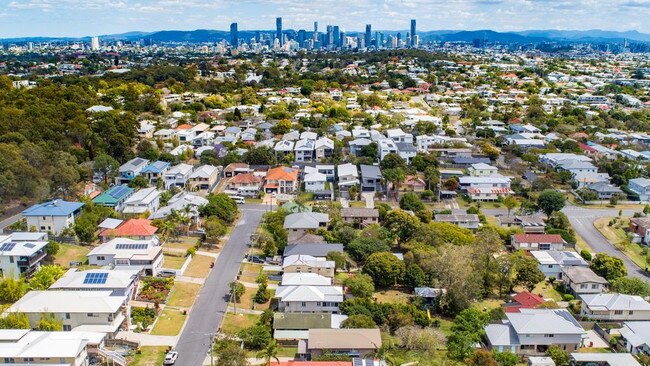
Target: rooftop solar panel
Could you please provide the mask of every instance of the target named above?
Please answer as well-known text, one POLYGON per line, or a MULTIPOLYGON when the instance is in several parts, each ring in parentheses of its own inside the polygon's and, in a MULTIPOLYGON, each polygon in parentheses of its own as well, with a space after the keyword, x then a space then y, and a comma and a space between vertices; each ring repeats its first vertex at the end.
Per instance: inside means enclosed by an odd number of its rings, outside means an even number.
POLYGON ((5 243, 0 246, 0 251, 10 251, 14 248, 16 244, 14 243, 5 243))
POLYGON ((108 274, 109 273, 87 273, 84 279, 83 283, 86 284, 105 284, 107 280, 108 274))

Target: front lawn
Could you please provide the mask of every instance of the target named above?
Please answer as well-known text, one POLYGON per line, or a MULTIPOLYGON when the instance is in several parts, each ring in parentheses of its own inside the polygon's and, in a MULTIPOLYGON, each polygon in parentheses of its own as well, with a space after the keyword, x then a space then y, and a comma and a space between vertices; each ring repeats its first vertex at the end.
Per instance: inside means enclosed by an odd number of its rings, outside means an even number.
POLYGON ((227 313, 225 317, 220 330, 224 333, 231 334, 237 334, 240 330, 254 326, 258 322, 259 316, 254 314, 239 314, 227 313))
POLYGON ((207 256, 201 255, 194 255, 191 261, 186 270, 183 274, 184 276, 200 278, 205 278, 208 276, 210 269, 210 264, 215 262, 215 258, 207 256))
POLYGON ((170 294, 167 304, 168 306, 185 307, 190 307, 194 302, 202 286, 199 284, 180 282, 176 282, 173 287, 170 294))
POLYGON ((139 348, 141 353, 132 355, 127 358, 127 364, 130 366, 158 366, 162 365, 167 351, 167 346, 143 346, 139 348))
POLYGON ((154 335, 175 336, 179 334, 185 322, 187 316, 183 314, 181 310, 175 309, 165 309, 160 315, 153 328, 150 334, 154 335))
POLYGON ((87 259, 86 255, 90 252, 90 247, 83 246, 74 244, 59 243, 59 250, 54 259, 54 263, 59 265, 65 268, 69 268, 71 260, 76 262, 85 263, 87 259))
POLYGON ((273 297, 275 293, 274 288, 269 290, 271 294, 270 300, 263 304, 258 304, 253 301, 253 298, 258 289, 256 288, 245 287, 246 291, 241 297, 240 302, 237 303, 237 307, 242 309, 246 309, 265 310, 270 306, 270 302, 273 297))
POLYGON ((164 253, 164 260, 163 264, 164 268, 173 269, 180 269, 183 265, 186 259, 182 254, 178 253, 164 253))

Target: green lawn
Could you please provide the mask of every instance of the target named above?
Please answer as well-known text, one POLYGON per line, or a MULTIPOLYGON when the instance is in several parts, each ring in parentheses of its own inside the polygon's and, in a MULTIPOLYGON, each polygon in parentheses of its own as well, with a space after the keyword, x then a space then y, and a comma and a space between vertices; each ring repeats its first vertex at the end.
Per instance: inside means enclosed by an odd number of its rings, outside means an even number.
POLYGON ((169 298, 166 304, 169 306, 184 307, 190 307, 195 300, 202 286, 198 284, 180 282, 176 282, 173 287, 170 294, 169 298))
POLYGON ((377 302, 382 303, 394 303, 409 304, 409 299, 414 296, 413 294, 396 290, 388 290, 386 291, 376 292, 373 297, 377 302))
POLYGON ((484 300, 477 302, 476 303, 472 305, 472 307, 482 311, 485 309, 489 310, 501 307, 504 303, 504 301, 500 299, 484 299, 484 300))
POLYGON ((548 281, 544 281, 539 283, 532 292, 535 294, 539 295, 543 298, 547 299, 548 298, 552 299, 555 301, 562 301, 562 295, 557 291, 554 288, 548 281))
POLYGON ((597 219, 593 224, 606 239, 618 248, 622 250, 623 253, 641 268, 648 266, 648 254, 646 248, 638 244, 629 242, 626 231, 623 228, 629 227, 629 218, 623 218, 617 221, 617 223, 611 226, 608 225, 612 217, 605 217, 597 219))
POLYGON ((175 336, 179 334, 185 321, 187 316, 183 314, 180 310, 176 309, 165 309, 160 315, 153 328, 150 334, 155 335, 175 336))
POLYGON ((59 243, 60 247, 58 252, 55 257, 54 263, 59 265, 65 268, 69 268, 70 261, 75 261, 85 263, 87 258, 86 257, 91 248, 86 246, 82 246, 74 244, 59 243))
POLYGON ((167 346, 141 346, 140 349, 140 354, 134 354, 133 356, 129 356, 126 363, 130 366, 160 366, 163 362, 166 354, 167 346))
POLYGON ((295 357, 296 354, 298 350, 297 347, 278 347, 278 352, 277 356, 280 357, 295 357))
POLYGON ((254 314, 237 314, 227 313, 220 329, 222 333, 231 334, 235 334, 241 330, 253 326, 258 322, 259 316, 254 314))
POLYGON ((169 248, 186 250, 192 247, 196 244, 198 238, 194 237, 190 237, 182 236, 172 241, 171 239, 166 242, 163 247, 164 249, 169 248))
POLYGON ((210 264, 215 262, 215 258, 207 256, 201 255, 194 255, 184 274, 184 276, 200 278, 206 278, 210 270, 210 264))
POLYGON ((163 265, 165 268, 174 269, 180 269, 183 265, 185 261, 186 258, 182 255, 180 255, 176 253, 165 253, 164 256, 164 260, 163 265))

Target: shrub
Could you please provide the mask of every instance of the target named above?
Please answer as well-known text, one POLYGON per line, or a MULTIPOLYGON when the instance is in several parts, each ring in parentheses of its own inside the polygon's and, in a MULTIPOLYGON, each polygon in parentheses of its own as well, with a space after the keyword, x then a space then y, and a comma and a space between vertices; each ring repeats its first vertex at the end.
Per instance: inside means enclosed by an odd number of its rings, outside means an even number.
POLYGON ((574 300, 574 296, 570 294, 565 294, 561 296, 564 301, 570 301, 574 300))

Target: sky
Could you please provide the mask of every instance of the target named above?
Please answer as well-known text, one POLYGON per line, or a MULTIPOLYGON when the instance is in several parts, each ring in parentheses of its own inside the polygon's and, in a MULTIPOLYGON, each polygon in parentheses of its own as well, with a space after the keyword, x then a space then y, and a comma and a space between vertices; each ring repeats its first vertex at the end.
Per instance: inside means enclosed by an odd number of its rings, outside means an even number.
POLYGON ((361 31, 367 22, 376 30, 408 30, 410 19, 417 18, 418 30, 467 30, 490 29, 498 31, 512 31, 536 29, 586 30, 597 29, 624 31, 635 30, 650 34, 650 0, 396 0, 163 0, 0 0, 0 38, 39 36, 90 36, 139 31, 211 29, 228 30, 231 22, 238 22, 240 30, 275 29, 275 17, 282 16, 285 29, 312 29, 315 20, 323 31, 327 24, 338 25, 345 31, 361 31))

